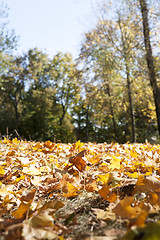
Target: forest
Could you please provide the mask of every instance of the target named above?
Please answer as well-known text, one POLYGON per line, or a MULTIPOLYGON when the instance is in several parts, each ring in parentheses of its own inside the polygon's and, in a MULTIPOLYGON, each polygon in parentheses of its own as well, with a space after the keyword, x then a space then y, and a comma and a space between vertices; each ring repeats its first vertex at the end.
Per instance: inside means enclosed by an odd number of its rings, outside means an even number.
POLYGON ((119 0, 113 1, 104 1, 104 5, 99 10, 99 15, 96 25, 85 33, 81 45, 78 58, 74 60, 70 53, 65 53, 59 52, 51 58, 43 51, 36 48, 30 49, 21 55, 13 54, 18 44, 18 39, 14 32, 9 30, 7 24, 7 11, 4 4, 1 5, 0 26, 0 132, 1 138, 5 136, 18 137, 29 140, 60 142, 66 143, 79 141, 88 142, 105 142, 109 143, 114 142, 122 143, 131 142, 139 142, 143 143, 147 140, 153 143, 159 141, 160 129, 160 33, 160 2, 157 0, 152 1, 140 0, 119 0))

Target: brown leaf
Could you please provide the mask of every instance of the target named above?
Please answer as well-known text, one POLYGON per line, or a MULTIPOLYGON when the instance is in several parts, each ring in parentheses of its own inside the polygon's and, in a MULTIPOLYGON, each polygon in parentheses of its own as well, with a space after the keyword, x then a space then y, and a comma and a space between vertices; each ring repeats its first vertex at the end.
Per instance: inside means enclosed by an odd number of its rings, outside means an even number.
POLYGON ((21 201, 29 202, 32 201, 36 193, 37 189, 34 189, 31 191, 26 195, 21 197, 21 201))
POLYGON ((73 164, 80 172, 83 172, 85 170, 86 166, 86 161, 81 158, 85 156, 84 155, 86 151, 87 150, 84 150, 82 151, 75 156, 76 157, 71 157, 69 160, 69 162, 73 164))
POLYGON ((50 209, 45 209, 35 216, 33 216, 30 220, 30 226, 34 228, 37 228, 53 226, 53 219, 54 221, 53 217, 49 215, 49 212, 52 210, 50 209))
POLYGON ((134 202, 134 197, 130 197, 128 196, 126 197, 118 203, 114 209, 112 210, 116 215, 118 217, 130 219, 135 218, 141 213, 144 211, 138 206, 131 206, 134 202))

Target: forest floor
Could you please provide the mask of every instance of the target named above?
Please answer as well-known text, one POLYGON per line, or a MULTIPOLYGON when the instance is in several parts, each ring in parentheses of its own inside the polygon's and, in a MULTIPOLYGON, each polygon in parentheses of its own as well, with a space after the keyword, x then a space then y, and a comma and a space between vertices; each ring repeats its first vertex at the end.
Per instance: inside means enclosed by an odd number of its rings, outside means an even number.
POLYGON ((0 141, 0 240, 34 240, 39 239, 50 240, 54 239, 65 240, 110 240, 121 239, 125 240, 148 239, 160 239, 160 145, 152 145, 148 143, 142 144, 121 144, 115 143, 110 144, 82 143, 80 141, 70 144, 53 143, 49 141, 43 142, 29 142, 16 139, 11 140, 5 139, 0 141))

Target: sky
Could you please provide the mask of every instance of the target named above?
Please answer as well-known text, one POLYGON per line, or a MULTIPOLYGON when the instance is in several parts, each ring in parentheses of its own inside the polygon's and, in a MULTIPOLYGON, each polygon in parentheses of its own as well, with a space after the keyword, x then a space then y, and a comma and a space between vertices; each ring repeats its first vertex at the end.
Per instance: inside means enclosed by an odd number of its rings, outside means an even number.
POLYGON ((41 50, 45 50, 45 51, 49 56, 53 56, 60 51, 64 53, 68 52, 72 54, 75 59, 78 55, 80 47, 80 45, 84 37, 84 33, 88 31, 93 25, 95 21, 95 17, 93 13, 97 0, 2 0, 9 7, 8 14, 8 29, 14 29, 16 36, 20 36, 19 37, 17 52, 20 54, 27 51, 28 49, 36 47, 41 50))

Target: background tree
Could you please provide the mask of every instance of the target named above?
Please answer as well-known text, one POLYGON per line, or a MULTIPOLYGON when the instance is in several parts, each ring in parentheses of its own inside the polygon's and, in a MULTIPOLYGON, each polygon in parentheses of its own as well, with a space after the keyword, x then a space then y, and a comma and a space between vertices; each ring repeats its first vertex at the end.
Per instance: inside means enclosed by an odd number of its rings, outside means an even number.
POLYGON ((156 73, 154 63, 153 57, 151 44, 150 39, 150 32, 149 21, 148 12, 148 8, 146 0, 139 0, 142 16, 143 30, 144 39, 146 54, 146 59, 148 68, 150 83, 152 87, 153 91, 154 100, 156 109, 157 122, 159 134, 160 136, 160 91, 159 87, 157 83, 156 73))
MULTIPOLYGON (((137 99, 139 95, 136 84, 137 84, 136 77, 143 82, 138 81, 139 86, 143 86, 144 90, 143 78, 146 77, 146 89, 148 89, 148 80, 147 72, 147 67, 142 56, 145 55, 143 44, 143 31, 140 19, 140 12, 135 11, 137 6, 132 6, 132 8, 127 4, 123 4, 123 8, 118 7, 112 16, 112 21, 108 16, 108 10, 106 16, 103 13, 103 19, 101 19, 93 30, 86 34, 81 50, 80 59, 83 59, 84 63, 83 68, 91 73, 85 76, 87 80, 89 78, 97 80, 94 84, 98 86, 99 96, 104 99, 101 102, 101 112, 105 113, 104 103, 109 96, 110 100, 106 106, 110 106, 107 112, 106 118, 109 122, 109 113, 112 118, 112 122, 114 127, 111 132, 115 132, 115 136, 120 136, 121 141, 135 141, 135 130, 142 127, 143 121, 141 118, 142 124, 140 124, 140 119, 137 113, 136 107, 138 107, 134 99, 137 99), (118 109, 115 107, 115 103, 119 103, 118 109), (117 129, 123 131, 117 134, 117 129), (107 94, 104 94, 104 89, 107 94), (114 91, 117 94, 113 94, 114 91), (115 102, 113 105, 112 101, 115 102)), ((156 124, 152 117, 152 125, 146 124, 149 133, 149 128, 156 124)), ((137 140, 141 139, 140 132, 137 132, 137 140)), ((154 103, 150 100, 150 104, 142 105, 143 106, 150 106, 154 103)), ((149 89, 149 98, 153 98, 149 89)), ((140 106, 141 111, 145 112, 144 108, 140 106)), ((143 101, 146 101, 145 96, 142 94, 140 95, 144 97, 143 101)), ((106 127, 110 129, 111 125, 106 127)))
MULTIPOLYGON (((59 106, 59 111, 57 112, 59 116, 59 130, 60 136, 56 136, 61 139, 62 139, 69 134, 71 134, 72 135, 67 126, 67 122, 71 128, 71 120, 68 114, 71 113, 73 106, 77 104, 80 94, 80 88, 79 81, 81 77, 81 73, 77 68, 75 63, 71 55, 67 53, 66 54, 58 53, 53 59, 51 62, 52 70, 52 87, 57 90, 56 91, 55 98, 56 96, 56 105, 59 106)), ((58 134, 57 132, 56 135, 58 134)))
POLYGON ((23 57, 18 57, 15 59, 10 60, 10 65, 7 70, 1 77, 2 79, 0 92, 2 99, 3 99, 1 103, 1 113, 3 117, 1 119, 1 123, 3 127, 4 132, 9 125, 12 132, 15 128, 19 132, 21 127, 22 121, 21 117, 22 111, 22 103, 24 96, 24 95, 26 72, 24 71, 25 67, 25 58, 23 57))
POLYGON ((5 133, 6 135, 6 122, 11 123, 7 125, 10 126, 12 125, 12 116, 10 119, 10 113, 12 113, 11 107, 10 105, 5 98, 4 91, 10 86, 6 86, 6 79, 4 80, 2 76, 7 71, 9 66, 10 66, 10 63, 12 51, 16 47, 17 43, 17 38, 15 35, 14 31, 9 31, 7 27, 7 23, 8 11, 7 6, 3 3, 1 3, 0 8, 0 123, 2 127, 1 128, 0 133, 3 134, 5 133), (7 116, 6 115, 6 108, 8 109, 7 116), (5 84, 5 89, 4 87, 5 84), (5 105, 6 107, 3 106, 5 105), (6 116, 6 120, 5 118, 6 116))

